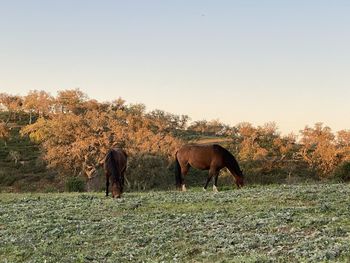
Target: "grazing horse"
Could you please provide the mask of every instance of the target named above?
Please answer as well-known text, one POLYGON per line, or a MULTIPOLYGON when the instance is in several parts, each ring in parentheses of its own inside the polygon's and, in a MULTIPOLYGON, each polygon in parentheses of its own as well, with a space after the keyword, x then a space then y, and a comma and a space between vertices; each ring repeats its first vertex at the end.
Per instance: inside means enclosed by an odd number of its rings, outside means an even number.
POLYGON ((110 149, 105 158, 104 164, 104 168, 106 177, 106 196, 108 196, 110 178, 111 176, 112 192, 112 197, 115 198, 120 198, 122 193, 123 193, 124 181, 124 175, 127 165, 127 155, 124 150, 118 149, 110 149))
POLYGON ((181 188, 183 192, 187 190, 184 183, 184 176, 187 174, 190 167, 196 168, 202 170, 209 170, 209 175, 205 184, 204 189, 205 191, 213 175, 215 179, 213 186, 213 191, 217 192, 217 182, 220 170, 225 167, 228 169, 235 179, 238 189, 244 185, 243 174, 234 156, 227 150, 221 146, 216 144, 206 145, 202 145, 190 144, 182 147, 178 150, 175 156, 176 160, 175 169, 175 176, 177 188, 181 188))

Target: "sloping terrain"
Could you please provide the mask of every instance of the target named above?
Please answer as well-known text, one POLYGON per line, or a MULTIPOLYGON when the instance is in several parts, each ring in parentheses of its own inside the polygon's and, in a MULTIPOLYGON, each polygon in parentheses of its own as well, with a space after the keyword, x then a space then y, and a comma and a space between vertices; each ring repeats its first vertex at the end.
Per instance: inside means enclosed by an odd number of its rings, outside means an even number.
MULTIPOLYGON (((54 172, 47 169, 45 164, 41 158, 41 151, 38 145, 32 142, 26 137, 22 137, 20 134, 20 130, 26 123, 26 116, 22 115, 21 121, 11 122, 7 125, 10 129, 10 136, 6 141, 0 139, 0 191, 46 191, 50 189, 51 182, 55 179, 54 172)), ((0 120, 6 120, 6 116, 3 112, 0 116, 0 120)))

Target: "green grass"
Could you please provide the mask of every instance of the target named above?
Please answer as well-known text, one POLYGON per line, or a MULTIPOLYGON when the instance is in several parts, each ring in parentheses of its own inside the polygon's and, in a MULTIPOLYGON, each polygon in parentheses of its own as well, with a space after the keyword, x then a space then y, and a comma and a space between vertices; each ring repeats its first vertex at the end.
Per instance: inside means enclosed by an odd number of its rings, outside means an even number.
POLYGON ((350 186, 346 184, 314 184, 316 185, 265 186, 220 192, 216 194, 212 192, 170 192, 126 193, 120 201, 105 197, 102 193, 86 194, 0 194, 0 262, 165 262, 269 262, 273 261, 286 262, 329 262, 350 262, 350 186))

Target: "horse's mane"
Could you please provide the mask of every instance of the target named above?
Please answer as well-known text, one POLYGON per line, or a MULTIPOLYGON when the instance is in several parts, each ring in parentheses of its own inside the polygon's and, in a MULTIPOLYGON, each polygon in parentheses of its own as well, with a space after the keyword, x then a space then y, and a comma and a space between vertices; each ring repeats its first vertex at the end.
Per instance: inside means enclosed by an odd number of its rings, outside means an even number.
POLYGON ((238 163, 236 159, 228 150, 221 146, 217 144, 215 144, 214 147, 216 146, 217 147, 221 149, 221 150, 224 154, 224 159, 228 166, 232 167, 235 172, 238 175, 236 176, 241 176, 241 170, 238 163))

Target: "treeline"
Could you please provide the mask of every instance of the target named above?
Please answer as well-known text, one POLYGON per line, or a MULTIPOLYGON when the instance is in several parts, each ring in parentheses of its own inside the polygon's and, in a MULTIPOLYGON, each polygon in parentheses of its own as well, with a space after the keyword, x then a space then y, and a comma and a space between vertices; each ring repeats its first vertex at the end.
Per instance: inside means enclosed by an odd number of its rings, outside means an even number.
MULTIPOLYGON (((110 147, 122 147, 128 152, 130 159, 127 177, 127 187, 134 189, 158 188, 166 186, 172 187, 173 183, 172 161, 176 151, 183 143, 194 142, 202 143, 218 141, 230 150, 237 158, 242 165, 248 181, 252 183, 292 182, 298 180, 338 179, 344 181, 349 180, 350 142, 350 131, 345 129, 334 134, 330 128, 318 122, 312 127, 306 127, 297 135, 282 136, 273 122, 256 127, 249 123, 240 123, 234 126, 224 124, 217 120, 208 121, 204 120, 190 123, 189 117, 185 115, 180 116, 159 110, 147 111, 143 104, 128 104, 120 98, 110 102, 100 102, 91 99, 79 89, 59 91, 55 97, 44 91, 31 91, 25 96, 17 96, 4 93, 0 93, 0 110, 7 115, 0 122, 0 138, 5 148, 10 136, 10 123, 23 122, 20 132, 22 136, 27 136, 42 147, 43 158, 48 167, 57 171, 61 177, 85 177, 91 179, 102 174, 101 165, 104 155, 110 147), (27 116, 24 121, 23 116, 27 116)), ((90 179, 90 187, 95 187, 90 179)))

